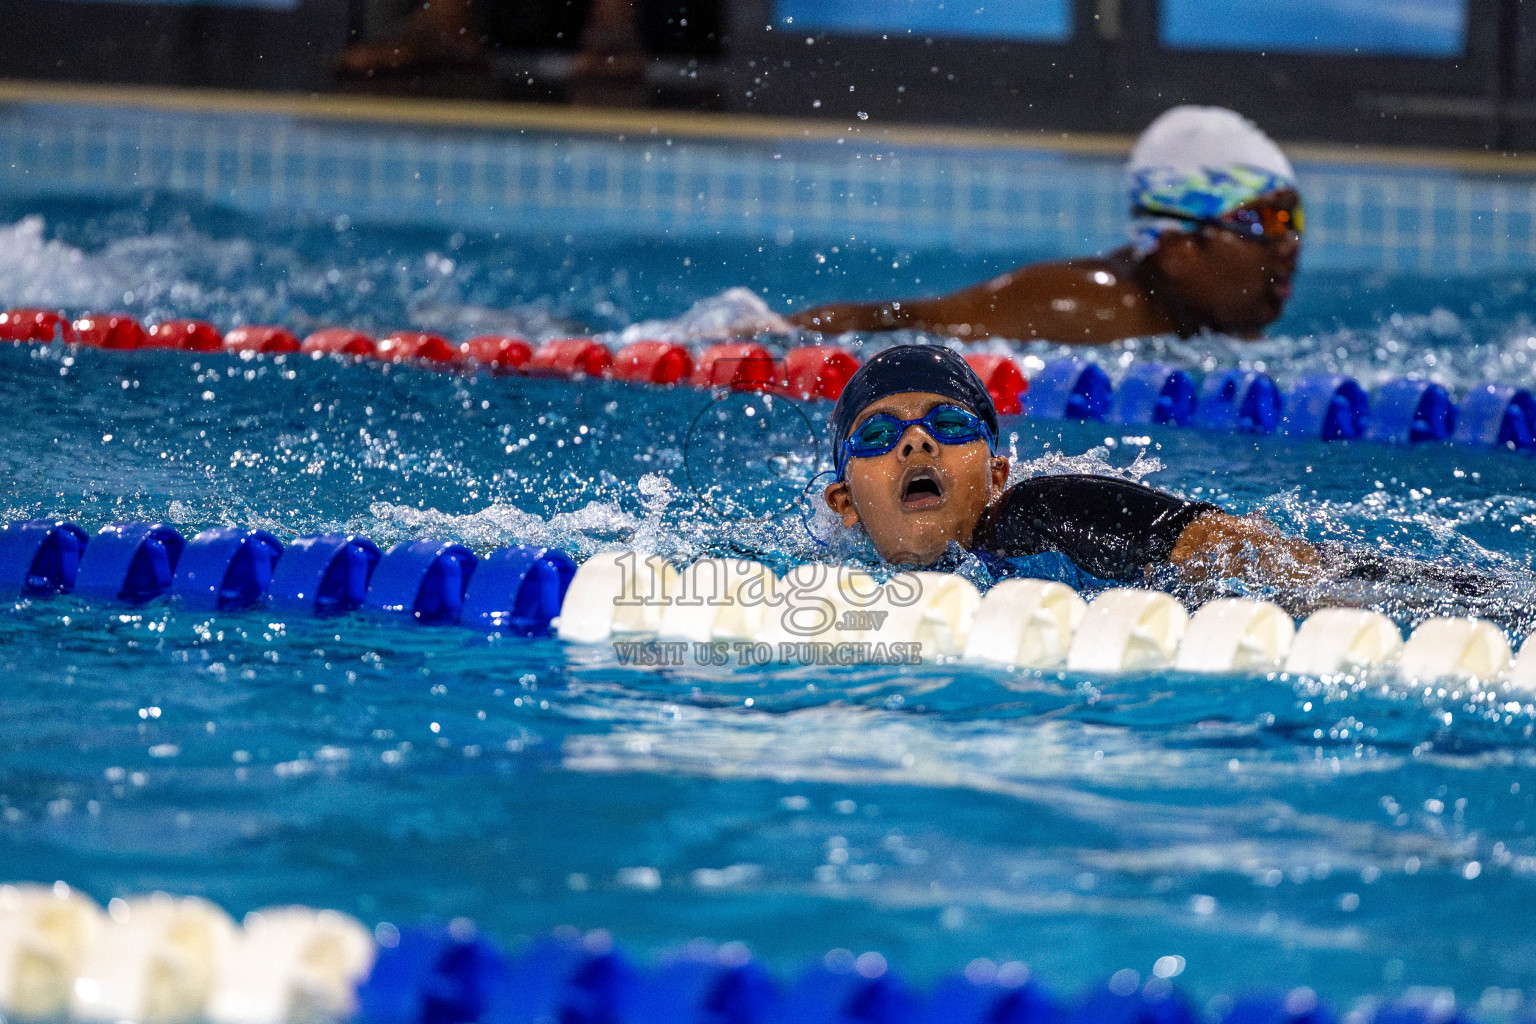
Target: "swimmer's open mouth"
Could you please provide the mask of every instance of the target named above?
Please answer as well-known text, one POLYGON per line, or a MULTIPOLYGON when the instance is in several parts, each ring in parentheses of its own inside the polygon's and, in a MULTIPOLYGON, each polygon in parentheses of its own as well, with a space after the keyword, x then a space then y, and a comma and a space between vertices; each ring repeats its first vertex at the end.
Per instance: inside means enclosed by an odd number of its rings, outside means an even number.
POLYGON ((918 467, 908 472, 903 481, 901 495, 903 507, 909 509, 926 509, 936 507, 943 502, 944 496, 943 484, 936 472, 926 467, 918 467))

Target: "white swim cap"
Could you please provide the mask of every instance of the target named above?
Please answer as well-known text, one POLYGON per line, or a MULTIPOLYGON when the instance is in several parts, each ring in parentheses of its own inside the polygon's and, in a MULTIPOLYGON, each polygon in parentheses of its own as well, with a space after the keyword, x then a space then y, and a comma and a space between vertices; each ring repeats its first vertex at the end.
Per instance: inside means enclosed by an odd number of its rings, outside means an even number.
POLYGON ((1151 168, 1168 168, 1176 172, 1187 173, 1241 166, 1262 170, 1291 182, 1296 179, 1291 164, 1274 141, 1247 118, 1227 108, 1186 105, 1172 108, 1158 117, 1142 132, 1133 149, 1126 169, 1131 177, 1151 168))
POLYGON ((1142 257, 1153 251, 1165 233, 1191 231, 1194 224, 1215 219, 1268 194, 1295 187, 1294 169, 1276 144, 1254 124, 1234 111, 1218 107, 1178 106, 1159 116, 1138 138, 1126 167, 1131 214, 1130 234, 1135 252, 1142 257))

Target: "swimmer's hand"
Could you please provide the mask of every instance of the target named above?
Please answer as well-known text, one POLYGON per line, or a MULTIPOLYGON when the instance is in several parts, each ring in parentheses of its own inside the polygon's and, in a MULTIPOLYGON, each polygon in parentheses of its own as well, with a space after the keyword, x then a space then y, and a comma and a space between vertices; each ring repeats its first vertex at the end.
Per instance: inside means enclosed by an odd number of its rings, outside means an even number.
POLYGON ((1184 582, 1196 586, 1223 580, 1241 580, 1255 587, 1288 589, 1309 587, 1323 578, 1322 560, 1317 549, 1305 541, 1286 534, 1273 524, 1259 516, 1237 517, 1213 510, 1193 520, 1182 532, 1169 557, 1184 582))

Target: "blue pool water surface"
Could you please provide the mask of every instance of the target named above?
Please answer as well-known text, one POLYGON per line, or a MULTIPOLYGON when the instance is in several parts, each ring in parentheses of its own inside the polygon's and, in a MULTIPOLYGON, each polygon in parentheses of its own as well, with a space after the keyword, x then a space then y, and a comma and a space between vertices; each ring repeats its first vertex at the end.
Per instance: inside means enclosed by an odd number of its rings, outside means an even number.
MULTIPOLYGON (((839 948, 876 951, 921 982, 981 958, 1022 961, 1064 993, 1128 967, 1148 978, 1158 957, 1183 957, 1178 983, 1201 1005, 1251 989, 1306 985, 1338 1004, 1444 988, 1494 1020, 1511 1016, 1536 985, 1535 711, 1526 696, 1407 686, 1389 675, 1355 680, 1008 673, 949 663, 899 669, 620 669, 611 650, 385 624, 357 615, 320 623, 257 611, 208 617, 157 603, 132 611, 66 598, 14 602, 0 618, 0 860, 6 880, 64 878, 100 899, 155 888, 209 896, 236 913, 281 900, 337 907, 371 923, 468 916, 508 944, 563 924, 610 929, 628 948, 654 956, 696 937, 742 941, 783 971, 839 948)), ((807 534, 805 502, 708 505, 688 485, 682 442, 708 395, 619 385, 479 377, 324 360, 80 351, 55 346, 0 348, 0 516, 167 520, 187 533, 218 523, 268 528, 284 538, 327 528, 363 531, 382 543, 423 535, 459 539, 481 551, 512 542, 559 545, 578 557, 615 545, 657 550, 680 564, 701 554, 752 554, 782 567, 828 554, 807 534)), ((294 325, 420 326, 462 337, 482 329, 619 330, 746 286, 776 309, 837 297, 946 289, 1055 249, 1024 238, 1012 253, 727 237, 465 229, 242 213, 171 193, 98 199, 0 195, 0 302, 294 325)), ((1130 473, 1160 487, 1265 514, 1305 535, 1478 566, 1530 594, 1536 511, 1529 457, 1436 445, 1404 450, 1010 419, 1003 426, 1023 464, 1130 473)), ((1449 276, 1304 270, 1295 304, 1270 341, 1244 346, 1218 339, 1127 343, 1099 353, 1114 371, 1153 355, 1204 371, 1245 361, 1286 380, 1303 370, 1337 368, 1371 383, 1414 370, 1461 389, 1482 377, 1529 382, 1536 345, 1531 272, 1449 276)), ((802 421, 787 412, 777 424, 796 490, 816 471, 802 421)), ((760 480, 753 455, 711 463, 728 492, 760 480)), ((855 539, 822 533, 836 555, 861 555, 855 539)), ((803 407, 818 429, 829 407, 803 407)))

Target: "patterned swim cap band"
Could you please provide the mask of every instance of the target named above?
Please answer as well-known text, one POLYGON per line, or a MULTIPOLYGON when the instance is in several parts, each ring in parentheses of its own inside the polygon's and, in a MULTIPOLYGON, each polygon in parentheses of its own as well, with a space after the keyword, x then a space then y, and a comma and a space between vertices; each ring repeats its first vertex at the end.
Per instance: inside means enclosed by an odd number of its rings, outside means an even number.
POLYGON ((1133 173, 1130 191, 1132 241, 1138 253, 1143 255, 1155 248, 1162 234, 1169 231, 1190 231, 1191 221, 1213 220, 1271 193, 1296 187, 1289 178, 1253 166, 1234 165, 1220 168, 1203 168, 1193 171, 1162 167, 1141 168, 1133 173))

